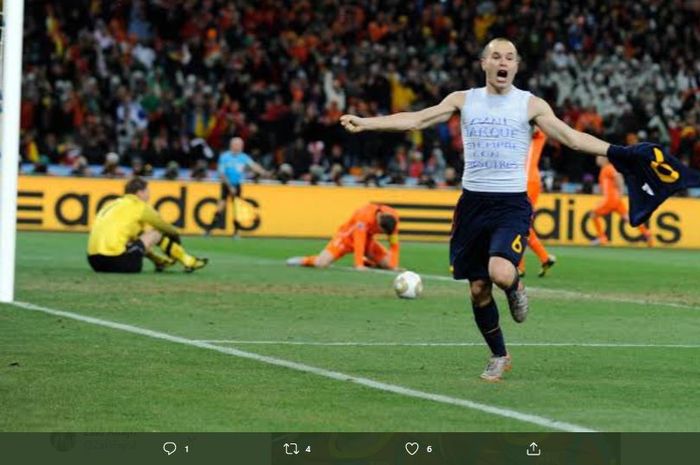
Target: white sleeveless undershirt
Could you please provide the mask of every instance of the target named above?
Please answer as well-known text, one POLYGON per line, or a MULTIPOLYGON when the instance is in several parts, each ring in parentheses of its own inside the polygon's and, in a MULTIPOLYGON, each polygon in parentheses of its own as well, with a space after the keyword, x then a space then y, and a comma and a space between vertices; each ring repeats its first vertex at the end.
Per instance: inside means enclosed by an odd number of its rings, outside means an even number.
POLYGON ((462 180, 463 187, 469 191, 514 193, 526 191, 526 174, 525 165, 531 139, 531 132, 527 112, 528 103, 531 93, 514 87, 505 95, 488 94, 485 87, 471 89, 467 91, 461 114, 461 128, 464 151, 464 170, 462 180))

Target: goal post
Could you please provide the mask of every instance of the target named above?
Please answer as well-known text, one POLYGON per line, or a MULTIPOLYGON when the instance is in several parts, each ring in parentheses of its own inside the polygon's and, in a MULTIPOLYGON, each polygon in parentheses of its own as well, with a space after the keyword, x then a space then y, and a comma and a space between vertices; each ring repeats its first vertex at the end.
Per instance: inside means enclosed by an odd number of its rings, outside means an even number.
POLYGON ((17 192, 17 181, 19 154, 20 99, 21 91, 24 0, 0 0, 2 7, 2 30, 0 34, 0 68, 2 76, 2 87, 0 97, 0 125, 1 131, 0 154, 0 302, 13 302, 14 296, 17 192))

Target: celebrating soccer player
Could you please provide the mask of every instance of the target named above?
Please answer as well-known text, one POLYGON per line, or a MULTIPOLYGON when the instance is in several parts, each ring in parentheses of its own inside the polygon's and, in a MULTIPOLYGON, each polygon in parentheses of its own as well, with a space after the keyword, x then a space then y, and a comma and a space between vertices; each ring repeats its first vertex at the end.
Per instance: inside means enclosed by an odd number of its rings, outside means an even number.
POLYGON ((464 151, 463 191, 455 210, 450 245, 450 259, 455 279, 468 279, 473 310, 476 323, 491 351, 491 358, 481 376, 486 381, 499 381, 512 365, 499 322, 499 313, 492 295, 493 284, 505 291, 512 317, 519 323, 525 321, 528 311, 528 299, 516 268, 524 252, 533 211, 527 197, 525 161, 530 143, 530 126, 533 122, 547 135, 573 149, 595 155, 608 155, 627 160, 637 157, 644 146, 616 147, 593 136, 573 129, 557 117, 546 101, 512 85, 520 60, 516 46, 508 39, 498 38, 489 42, 483 50, 481 60, 486 82, 485 87, 453 92, 438 104, 419 111, 365 118, 347 114, 341 117, 341 123, 349 132, 418 130, 447 121, 455 111, 461 112, 461 128, 464 151))

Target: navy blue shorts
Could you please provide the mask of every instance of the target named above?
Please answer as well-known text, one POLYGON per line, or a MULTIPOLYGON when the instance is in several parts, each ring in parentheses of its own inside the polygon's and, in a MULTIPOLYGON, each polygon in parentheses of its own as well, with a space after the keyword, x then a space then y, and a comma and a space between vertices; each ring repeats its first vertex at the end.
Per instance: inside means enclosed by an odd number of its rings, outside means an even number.
POLYGON ((532 206, 526 193, 488 193, 463 190, 454 213, 450 245, 450 264, 453 270, 453 279, 465 279, 472 280, 489 279, 488 264, 490 257, 495 256, 503 257, 517 266, 524 253, 533 214, 532 206))

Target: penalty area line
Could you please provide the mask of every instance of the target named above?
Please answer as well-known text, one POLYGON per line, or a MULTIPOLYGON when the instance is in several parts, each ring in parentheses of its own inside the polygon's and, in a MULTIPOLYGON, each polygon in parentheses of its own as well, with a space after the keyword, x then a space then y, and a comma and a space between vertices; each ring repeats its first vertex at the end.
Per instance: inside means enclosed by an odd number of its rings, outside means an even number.
POLYGON ((26 310, 57 316, 150 338, 213 351, 228 355, 311 374, 339 381, 348 382, 380 391, 392 393, 408 397, 426 400, 449 405, 457 406, 559 431, 572 432, 596 432, 594 430, 578 425, 535 415, 455 397, 422 391, 384 382, 300 363, 228 347, 224 347, 123 323, 97 318, 76 313, 49 308, 25 302, 14 302, 9 304, 26 310))
MULTIPOLYGON (((548 294, 576 299, 582 299, 615 302, 642 305, 651 305, 693 310, 700 310, 700 307, 686 304, 671 302, 666 302, 651 300, 620 297, 601 294, 591 294, 577 291, 573 291, 558 289, 545 288, 527 285, 526 290, 534 292, 538 294, 548 294)), ((467 284, 468 280, 464 279, 456 280, 448 276, 426 274, 418 273, 424 278, 432 280, 467 284)), ((400 272, 389 270, 369 268, 368 271, 381 274, 398 275, 400 272)), ((333 267, 343 271, 355 271, 352 267, 342 266, 333 267)))
MULTIPOLYGON (((668 302, 646 299, 638 299, 602 294, 594 294, 577 291, 539 287, 527 285, 526 289, 536 294, 545 295, 558 296, 570 299, 582 299, 599 301, 604 302, 616 302, 628 304, 643 305, 650 305, 691 310, 700 310, 699 306, 673 302, 668 302)), ((249 256, 237 255, 238 259, 232 259, 231 262, 240 263, 240 258, 243 258, 247 263, 260 266, 279 265, 283 262, 276 259, 255 258, 249 256)), ((468 283, 467 279, 456 280, 449 276, 419 273, 423 278, 431 280, 458 283, 468 283)), ((368 268, 367 272, 397 276, 400 272, 390 270, 368 268)), ((340 265, 333 265, 329 270, 337 270, 345 272, 351 271, 356 272, 352 267, 340 265)))

